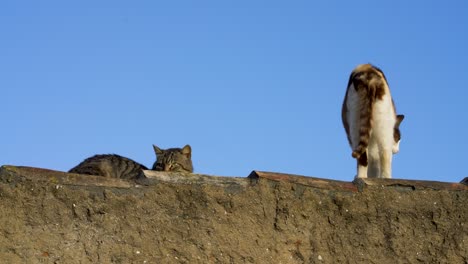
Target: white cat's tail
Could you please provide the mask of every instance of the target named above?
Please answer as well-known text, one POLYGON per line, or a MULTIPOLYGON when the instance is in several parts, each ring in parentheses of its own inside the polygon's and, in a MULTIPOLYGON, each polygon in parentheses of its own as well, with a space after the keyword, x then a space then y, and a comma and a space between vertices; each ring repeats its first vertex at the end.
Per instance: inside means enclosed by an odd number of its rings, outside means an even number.
POLYGON ((386 82, 384 78, 375 72, 376 69, 372 68, 367 68, 354 72, 352 79, 353 85, 359 97, 360 108, 359 113, 360 126, 359 127, 359 142, 357 147, 353 151, 352 156, 357 159, 358 159, 365 153, 368 146, 372 126, 373 108, 375 101, 382 98, 385 93, 385 88, 384 86, 386 82))

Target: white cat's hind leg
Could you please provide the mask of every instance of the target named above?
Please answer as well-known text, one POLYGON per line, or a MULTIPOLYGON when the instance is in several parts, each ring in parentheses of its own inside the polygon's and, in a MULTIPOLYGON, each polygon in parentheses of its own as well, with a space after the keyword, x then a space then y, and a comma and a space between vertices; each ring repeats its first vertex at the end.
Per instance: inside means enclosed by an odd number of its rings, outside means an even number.
POLYGON ((357 173, 356 178, 367 178, 367 168, 368 170, 367 166, 360 165, 358 161, 357 168, 357 173))
POLYGON ((393 156, 392 150, 391 150, 382 151, 380 162, 381 172, 380 178, 392 178, 392 154, 393 156))
POLYGON ((376 148, 375 144, 371 144, 368 150, 368 177, 371 178, 379 178, 380 176, 380 169, 381 171, 380 162, 380 158, 378 148, 376 148))

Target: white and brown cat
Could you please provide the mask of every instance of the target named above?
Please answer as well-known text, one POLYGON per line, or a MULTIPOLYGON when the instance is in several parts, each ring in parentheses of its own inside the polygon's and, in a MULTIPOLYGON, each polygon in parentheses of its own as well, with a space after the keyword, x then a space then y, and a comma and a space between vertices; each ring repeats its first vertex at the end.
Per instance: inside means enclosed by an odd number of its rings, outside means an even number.
POLYGON ((342 108, 342 119, 349 143, 352 149, 352 156, 357 159, 357 177, 362 178, 392 178, 392 155, 399 151, 399 145, 401 137, 399 126, 404 118, 404 115, 396 115, 396 110, 385 75, 380 69, 370 64, 363 64, 357 66, 352 72, 350 76, 342 108))

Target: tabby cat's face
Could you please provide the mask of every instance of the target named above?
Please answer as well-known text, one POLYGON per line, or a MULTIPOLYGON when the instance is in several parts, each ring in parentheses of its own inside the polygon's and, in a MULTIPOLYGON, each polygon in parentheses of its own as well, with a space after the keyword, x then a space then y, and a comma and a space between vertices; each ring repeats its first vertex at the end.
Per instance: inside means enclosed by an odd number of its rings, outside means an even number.
POLYGON ((159 148, 155 145, 153 145, 154 150, 156 154, 157 158, 156 162, 153 165, 152 170, 161 171, 165 171, 186 172, 193 173, 193 168, 191 158, 191 148, 188 144, 182 148, 172 148, 164 150, 159 148))

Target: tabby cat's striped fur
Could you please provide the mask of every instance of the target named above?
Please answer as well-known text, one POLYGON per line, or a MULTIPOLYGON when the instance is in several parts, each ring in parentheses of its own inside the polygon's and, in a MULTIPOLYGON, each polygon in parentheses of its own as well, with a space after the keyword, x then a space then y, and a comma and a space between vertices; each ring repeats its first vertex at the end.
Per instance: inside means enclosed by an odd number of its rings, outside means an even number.
POLYGON ((404 117, 403 115, 396 115, 395 107, 386 78, 382 71, 378 68, 370 64, 364 64, 356 67, 351 73, 342 109, 342 121, 347 134, 348 140, 352 148, 352 156, 358 160, 358 177, 364 178, 368 177, 387 178, 391 178, 392 154, 399 152, 399 144, 401 137, 399 126, 404 117))
POLYGON ((113 154, 102 154, 100 155, 95 155, 86 159, 75 167, 69 170, 69 173, 85 174, 92 175, 116 178, 127 179, 136 179, 144 177, 143 170, 149 169, 143 165, 128 158, 119 155, 113 154))
MULTIPOLYGON (((144 177, 143 170, 147 170, 148 168, 141 164, 128 158, 113 154, 103 154, 101 155, 95 155, 86 159, 75 167, 69 170, 69 173, 87 174, 92 175, 125 179, 136 179, 144 177)), ((188 144, 183 148, 172 148, 165 150, 159 148, 153 144, 154 151, 155 151, 157 158, 151 170, 162 171, 193 172, 191 157, 191 148, 188 144)))

